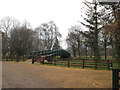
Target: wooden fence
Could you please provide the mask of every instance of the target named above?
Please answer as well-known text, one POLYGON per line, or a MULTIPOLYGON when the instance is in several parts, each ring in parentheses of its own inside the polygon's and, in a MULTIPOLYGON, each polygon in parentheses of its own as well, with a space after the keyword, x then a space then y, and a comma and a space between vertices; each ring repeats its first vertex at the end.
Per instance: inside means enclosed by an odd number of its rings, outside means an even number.
POLYGON ((120 85, 119 80, 120 82, 120 75, 119 77, 120 73, 120 69, 112 69, 112 86, 113 90, 119 90, 120 89, 120 85))
POLYGON ((52 62, 48 62, 55 65, 63 65, 69 67, 82 67, 83 69, 86 68, 102 69, 106 69, 110 70, 112 67, 112 62, 109 60, 98 60, 100 61, 96 60, 92 60, 80 59, 66 58, 68 59, 55 59, 50 61, 52 62))
POLYGON ((2 61, 23 61, 27 59, 27 56, 18 56, 15 55, 11 56, 6 56, 2 57, 2 61))

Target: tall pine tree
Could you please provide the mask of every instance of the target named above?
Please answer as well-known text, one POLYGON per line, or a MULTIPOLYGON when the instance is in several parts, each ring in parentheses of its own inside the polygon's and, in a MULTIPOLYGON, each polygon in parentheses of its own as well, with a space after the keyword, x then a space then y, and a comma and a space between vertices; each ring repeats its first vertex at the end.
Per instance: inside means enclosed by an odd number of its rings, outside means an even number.
POLYGON ((89 41, 92 41, 88 43, 94 43, 94 47, 93 45, 94 49, 93 47, 94 55, 94 59, 99 60, 100 58, 99 42, 99 36, 100 28, 99 24, 100 22, 99 17, 101 16, 100 13, 99 11, 98 13, 97 7, 98 5, 96 1, 93 3, 87 1, 83 2, 87 7, 86 11, 84 8, 84 12, 85 16, 83 17, 85 22, 81 22, 83 25, 87 27, 90 33, 88 34, 90 34, 88 38, 87 36, 87 38, 91 39, 92 36, 92 40, 89 41))

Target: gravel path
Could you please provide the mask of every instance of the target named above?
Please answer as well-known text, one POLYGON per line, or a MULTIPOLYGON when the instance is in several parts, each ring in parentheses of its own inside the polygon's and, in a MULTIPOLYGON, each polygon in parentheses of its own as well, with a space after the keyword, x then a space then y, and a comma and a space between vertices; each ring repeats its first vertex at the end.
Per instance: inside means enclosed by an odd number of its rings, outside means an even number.
POLYGON ((100 70, 82 69, 73 68, 61 67, 51 66, 43 65, 33 64, 35 65, 28 63, 30 62, 18 62, 20 63, 14 62, 3 62, 2 65, 2 87, 5 88, 111 88, 111 71, 105 70, 100 70))

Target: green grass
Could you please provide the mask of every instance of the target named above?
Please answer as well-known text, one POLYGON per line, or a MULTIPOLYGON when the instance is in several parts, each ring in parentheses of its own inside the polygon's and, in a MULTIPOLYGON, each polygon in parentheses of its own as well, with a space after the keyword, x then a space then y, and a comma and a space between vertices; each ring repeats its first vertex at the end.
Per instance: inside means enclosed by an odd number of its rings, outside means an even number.
POLYGON ((113 63, 113 69, 120 69, 120 67, 117 66, 120 66, 120 63, 113 63))
MULTIPOLYGON (((84 56, 80 57, 72 57, 70 58, 77 59, 82 58, 86 59, 86 57, 84 56)), ((106 59, 107 60, 113 60, 116 59, 111 57, 111 56, 108 56, 106 59)), ((94 57, 91 58, 89 55, 87 58, 89 60, 94 60, 94 57)), ((99 59, 104 60, 105 60, 105 58, 104 56, 100 56, 102 57, 99 59)))
MULTIPOLYGON (((2 61, 16 61, 16 59, 2 59, 2 61)), ((27 59, 22 60, 24 59, 19 59, 19 61, 26 61, 27 59)))

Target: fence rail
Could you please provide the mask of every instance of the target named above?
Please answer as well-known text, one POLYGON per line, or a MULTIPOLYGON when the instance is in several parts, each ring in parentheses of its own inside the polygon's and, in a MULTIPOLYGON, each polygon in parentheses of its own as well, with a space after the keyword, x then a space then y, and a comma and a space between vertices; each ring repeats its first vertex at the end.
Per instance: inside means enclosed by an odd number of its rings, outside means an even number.
POLYGON ((119 90, 120 86, 119 79, 120 81, 120 75, 119 77, 120 71, 120 69, 113 69, 112 72, 112 86, 113 90, 119 90))
POLYGON ((96 60, 90 60, 82 59, 78 58, 80 59, 68 58, 64 59, 56 58, 58 59, 54 59, 49 62, 45 62, 44 65, 45 63, 48 64, 61 65, 63 65, 69 67, 73 67, 77 66, 78 67, 82 67, 84 70, 84 68, 88 68, 101 69, 99 68, 103 69, 107 69, 110 70, 111 67, 112 69, 112 62, 109 60, 98 60, 100 61, 96 60))

